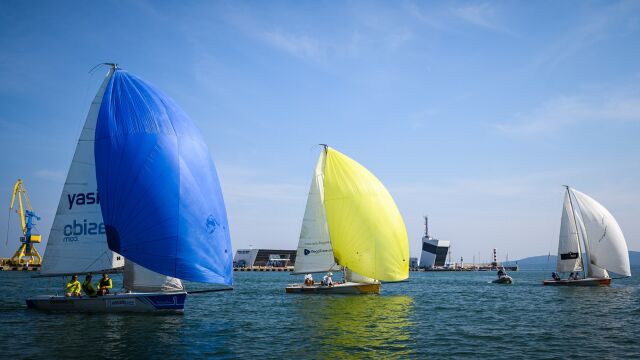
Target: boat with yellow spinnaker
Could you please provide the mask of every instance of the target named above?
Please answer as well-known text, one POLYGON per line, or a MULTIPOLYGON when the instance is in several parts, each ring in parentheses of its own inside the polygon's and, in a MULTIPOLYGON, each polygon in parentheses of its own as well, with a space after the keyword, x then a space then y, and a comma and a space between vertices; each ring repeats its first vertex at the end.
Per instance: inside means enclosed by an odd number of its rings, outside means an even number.
POLYGON ((380 292, 380 281, 393 282, 407 279, 409 268, 409 253, 407 232, 401 215, 392 197, 382 183, 362 165, 333 148, 323 145, 324 148, 320 155, 312 178, 299 240, 295 266, 293 274, 320 273, 343 270, 345 277, 344 282, 336 282, 331 285, 326 285, 321 283, 293 284, 286 288, 286 293, 338 293, 355 294, 380 292))

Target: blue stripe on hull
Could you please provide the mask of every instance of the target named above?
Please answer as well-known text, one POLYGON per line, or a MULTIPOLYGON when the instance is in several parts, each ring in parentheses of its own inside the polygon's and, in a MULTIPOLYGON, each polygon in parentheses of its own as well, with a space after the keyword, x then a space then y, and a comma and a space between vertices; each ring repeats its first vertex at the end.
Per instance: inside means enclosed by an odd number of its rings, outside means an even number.
POLYGON ((140 299, 144 299, 148 304, 150 304, 159 310, 172 309, 184 309, 185 301, 186 297, 186 293, 180 293, 182 294, 168 295, 149 296, 140 299))

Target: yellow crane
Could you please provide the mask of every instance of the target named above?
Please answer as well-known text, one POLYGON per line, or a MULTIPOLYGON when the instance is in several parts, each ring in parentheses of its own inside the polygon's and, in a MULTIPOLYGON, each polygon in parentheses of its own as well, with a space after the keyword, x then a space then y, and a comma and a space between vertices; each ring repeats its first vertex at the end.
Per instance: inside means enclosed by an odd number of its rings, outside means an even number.
POLYGON ((41 257, 33 244, 41 242, 41 235, 33 233, 35 225, 35 220, 41 220, 33 211, 25 188, 21 179, 18 179, 14 186, 10 206, 9 208, 10 212, 14 210, 15 201, 17 198, 19 207, 15 212, 19 215, 21 222, 22 235, 20 238, 21 245, 15 253, 9 260, 10 264, 15 266, 26 265, 35 265, 39 266, 41 263, 41 257))

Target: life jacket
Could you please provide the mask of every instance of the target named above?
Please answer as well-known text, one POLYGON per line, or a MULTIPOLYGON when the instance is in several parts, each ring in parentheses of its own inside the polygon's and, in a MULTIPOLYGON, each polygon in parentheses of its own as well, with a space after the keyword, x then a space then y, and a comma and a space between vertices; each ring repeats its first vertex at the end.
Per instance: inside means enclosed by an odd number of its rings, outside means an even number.
POLYGON ((81 291, 80 290, 80 285, 79 281, 75 280, 77 281, 71 281, 68 283, 67 284, 66 288, 67 292, 73 293, 81 291))
POLYGON ((98 284, 98 288, 107 287, 107 288, 111 288, 112 287, 112 283, 111 278, 106 278, 108 279, 101 279, 98 284))

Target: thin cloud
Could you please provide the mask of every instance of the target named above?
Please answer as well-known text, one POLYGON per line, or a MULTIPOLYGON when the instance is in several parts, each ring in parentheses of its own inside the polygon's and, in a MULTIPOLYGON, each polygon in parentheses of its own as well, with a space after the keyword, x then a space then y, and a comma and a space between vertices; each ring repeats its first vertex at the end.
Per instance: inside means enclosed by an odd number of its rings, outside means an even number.
POLYGON ((42 169, 37 171, 36 171, 35 175, 39 178, 43 179, 57 182, 64 181, 66 176, 65 172, 64 171, 54 170, 42 169))
POLYGON ((325 57, 324 52, 317 40, 307 36, 302 36, 284 33, 282 32, 267 32, 262 34, 262 39, 272 46, 300 58, 309 60, 320 61, 325 57))
POLYGON ((453 9, 453 13, 459 18, 477 26, 493 30, 499 30, 499 28, 496 24, 494 19, 495 17, 495 12, 493 8, 490 4, 484 3, 486 4, 471 4, 453 9))
POLYGON ((573 28, 563 31, 564 35, 558 37, 556 41, 552 42, 548 48, 537 57, 533 59, 531 67, 545 68, 554 67, 564 62, 568 62, 572 57, 576 56, 585 50, 612 37, 616 37, 626 33, 631 33, 635 31, 634 26, 625 26, 621 24, 636 23, 635 16, 638 11, 638 2, 631 1, 625 2, 623 1, 598 8, 598 13, 592 13, 587 16, 573 28))
POLYGON ((602 121, 640 122, 640 97, 612 98, 600 102, 596 100, 590 101, 577 97, 561 97, 545 103, 537 109, 533 110, 529 115, 517 115, 512 122, 494 125, 498 130, 506 134, 525 135, 548 133, 556 131, 564 127, 583 122, 602 121))

